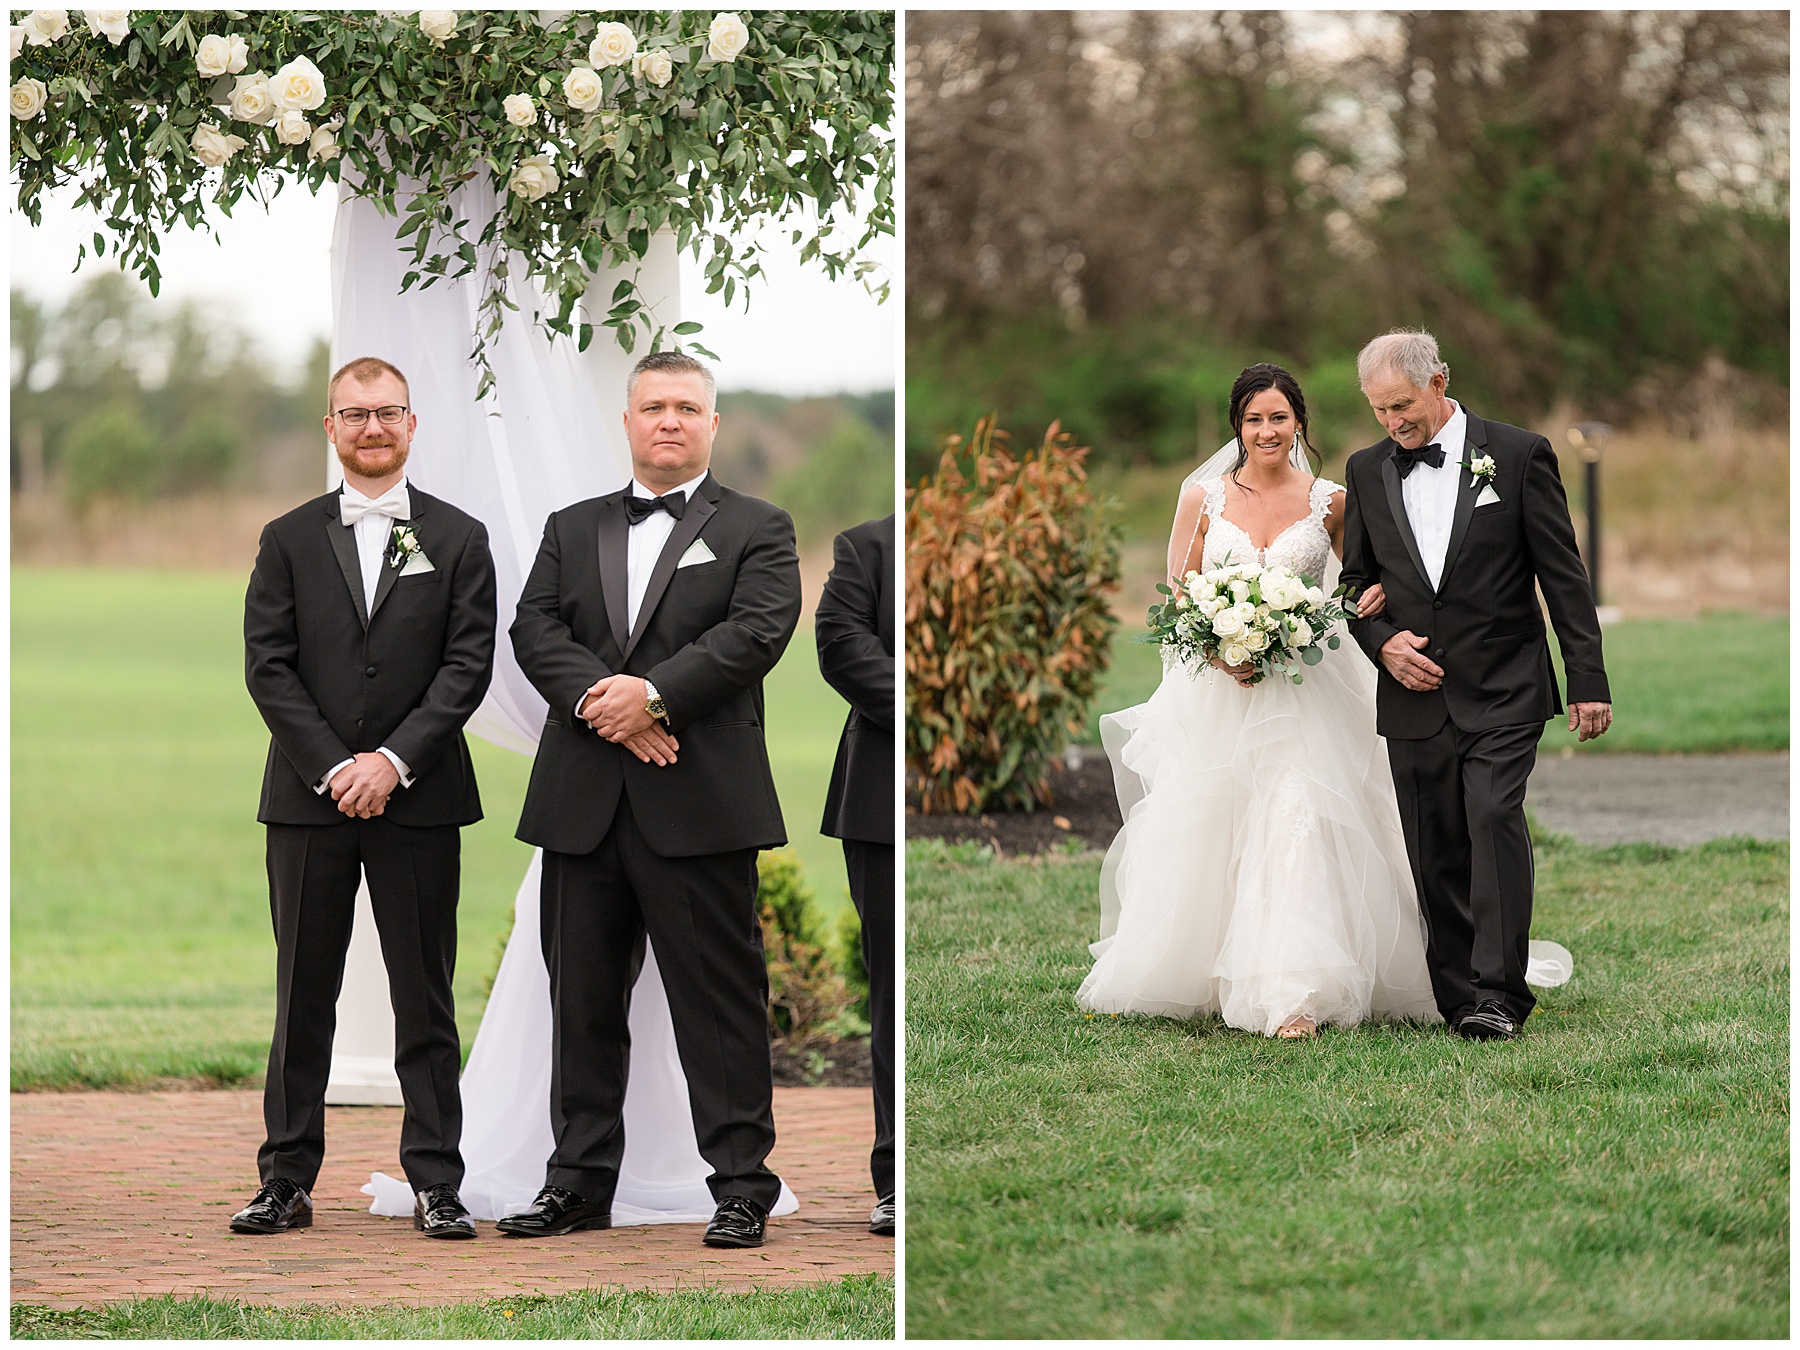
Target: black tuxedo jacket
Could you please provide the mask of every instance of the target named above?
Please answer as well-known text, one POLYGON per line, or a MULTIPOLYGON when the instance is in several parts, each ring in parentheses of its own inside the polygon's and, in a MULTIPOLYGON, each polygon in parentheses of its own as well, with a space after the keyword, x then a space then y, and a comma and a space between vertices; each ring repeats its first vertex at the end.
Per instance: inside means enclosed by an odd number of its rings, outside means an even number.
POLYGON ((312 789, 329 769, 355 754, 387 746, 408 765, 414 783, 391 794, 383 818, 412 827, 470 824, 482 818, 477 786, 462 728, 481 702, 491 679, 496 627, 495 579, 485 528, 471 516, 409 484, 413 527, 432 571, 402 577, 384 561, 372 602, 366 604, 353 529, 341 524, 338 492, 314 499, 265 525, 245 603, 246 683, 272 735, 257 819, 265 823, 326 825, 345 821, 330 795, 312 789))
POLYGON ((1466 446, 1445 450, 1465 464, 1485 454, 1494 460, 1497 502, 1475 505, 1489 483, 1462 469, 1440 586, 1431 588, 1406 512, 1391 439, 1352 454, 1346 469, 1347 502, 1341 579, 1357 591, 1379 581, 1388 595, 1385 614, 1350 623, 1350 630, 1378 669, 1377 731, 1387 738, 1422 739, 1437 734, 1447 717, 1466 732, 1543 721, 1562 711, 1535 584, 1543 594, 1560 643, 1571 702, 1610 701, 1600 630, 1553 449, 1544 437, 1503 423, 1486 421, 1466 409, 1466 446), (1379 650, 1392 635, 1405 629, 1432 639, 1423 652, 1446 672, 1439 690, 1410 692, 1381 667, 1379 650))
POLYGON ((797 625, 802 601, 793 521, 778 506, 726 489, 710 473, 696 489, 651 572, 634 631, 628 632, 626 489, 575 504, 550 516, 510 632, 519 665, 549 705, 516 837, 557 852, 584 855, 599 846, 623 792, 646 843, 662 857, 684 857, 780 846, 787 841, 765 747, 762 680, 780 658, 797 625), (622 746, 604 740, 574 713, 577 701, 594 682, 615 673, 647 678, 663 698, 679 749, 674 765, 645 764, 622 746), (677 566, 698 539, 712 552, 711 560, 677 566))
POLYGON ((830 837, 889 845, 894 844, 894 751, 896 667, 896 624, 892 582, 896 528, 894 514, 839 533, 834 544, 834 564, 815 612, 815 633, 821 672, 828 683, 851 704, 830 781, 821 832, 830 837))

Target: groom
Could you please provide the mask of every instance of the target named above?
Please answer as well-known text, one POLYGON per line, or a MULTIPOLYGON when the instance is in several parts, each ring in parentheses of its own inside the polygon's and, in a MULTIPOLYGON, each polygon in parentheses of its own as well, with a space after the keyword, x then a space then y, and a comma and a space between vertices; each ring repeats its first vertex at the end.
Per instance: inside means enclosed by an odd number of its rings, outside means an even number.
POLYGON ((1377 732, 1386 738, 1405 839, 1428 932, 1428 963, 1438 1009, 1453 1030, 1470 1039, 1508 1039, 1517 1034, 1536 1002, 1525 982, 1534 868, 1523 803, 1543 723, 1562 710, 1537 593, 1540 587, 1561 648, 1567 680, 1569 724, 1583 742, 1606 732, 1612 717, 1599 625, 1553 451, 1543 436, 1480 417, 1446 397, 1448 372, 1429 333, 1396 331, 1370 341, 1357 361, 1362 391, 1390 436, 1349 458, 1342 578, 1355 592, 1379 581, 1388 596, 1384 614, 1350 621, 1352 633, 1378 669, 1377 732))
POLYGON ((545 1185, 529 1209, 499 1221, 503 1233, 534 1238, 608 1226, 624 1145, 622 1115, 628 1064, 628 1009, 647 934, 664 981, 699 1145, 717 1211, 703 1238, 708 1246, 759 1247, 781 1182, 763 1163, 774 1143, 766 974, 756 902, 756 851, 786 842, 764 741, 761 681, 777 663, 797 625, 802 598, 793 524, 780 508, 724 487, 708 472, 717 419, 711 371, 683 353, 657 351, 640 360, 628 381, 625 426, 634 472, 629 487, 551 515, 510 632, 521 669, 550 704, 517 837, 544 848, 541 924, 553 1009, 551 1117, 555 1140, 545 1185))

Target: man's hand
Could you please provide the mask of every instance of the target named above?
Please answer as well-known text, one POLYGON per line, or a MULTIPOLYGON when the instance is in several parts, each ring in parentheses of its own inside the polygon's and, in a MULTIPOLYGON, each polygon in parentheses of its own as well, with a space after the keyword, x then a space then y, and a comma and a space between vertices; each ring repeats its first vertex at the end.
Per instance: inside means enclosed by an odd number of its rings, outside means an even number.
POLYGON ((399 782, 399 774, 387 757, 377 752, 363 752, 356 755, 352 763, 344 767, 331 781, 329 789, 340 811, 349 816, 365 819, 382 814, 389 797, 399 782))
POLYGON ((1381 614, 1386 610, 1386 594, 1380 583, 1374 583, 1365 589, 1357 599, 1355 608, 1358 618, 1365 618, 1381 614))
POLYGON ((1569 708, 1569 729, 1578 733, 1578 743, 1599 737, 1607 731, 1612 720, 1611 705, 1605 702, 1572 703, 1569 708))
POLYGON ((1389 638, 1380 649, 1381 665, 1406 688, 1418 692, 1428 691, 1441 687, 1444 671, 1420 653, 1431 640, 1427 637, 1403 630, 1389 638))
POLYGON ((621 742, 644 731, 655 722, 647 710, 648 695, 643 678, 625 675, 613 675, 596 682, 588 691, 588 699, 580 714, 602 736, 611 741, 621 742))
POLYGON ((622 744, 643 762, 665 766, 675 763, 679 743, 659 722, 653 721, 647 729, 632 736, 611 738, 622 744))

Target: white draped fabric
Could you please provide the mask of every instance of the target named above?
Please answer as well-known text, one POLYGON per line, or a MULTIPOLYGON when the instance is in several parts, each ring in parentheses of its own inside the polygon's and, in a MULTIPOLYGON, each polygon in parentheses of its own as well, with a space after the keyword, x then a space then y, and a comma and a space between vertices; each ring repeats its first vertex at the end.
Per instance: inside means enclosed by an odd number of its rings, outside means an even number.
MULTIPOLYGON (((485 522, 497 575, 499 630, 493 685, 468 730, 496 744, 528 755, 535 750, 546 706, 517 666, 506 631, 550 512, 624 486, 630 467, 615 409, 624 405, 595 388, 589 361, 566 339, 550 343, 531 319, 532 297, 516 282, 513 297, 520 305, 488 349, 497 380, 486 401, 476 403, 477 372, 468 359, 477 320, 478 276, 401 294, 399 283, 412 264, 393 234, 398 221, 348 192, 341 194, 333 243, 334 366, 360 355, 378 355, 406 373, 418 428, 407 470, 410 481, 485 522)), ((551 1011, 538 925, 540 856, 535 854, 516 897, 514 927, 462 1080, 464 1201, 476 1218, 490 1220, 526 1208, 542 1184, 553 1141, 549 1115, 551 1011)), ((626 1145, 614 1208, 614 1223, 706 1222, 715 1206, 705 1180, 711 1169, 699 1153, 666 998, 652 951, 647 954, 630 1010, 631 1060, 625 1107, 626 1145)), ((377 1173, 365 1189, 376 1215, 411 1215, 414 1201, 406 1181, 377 1173)), ((477 179, 459 191, 455 210, 474 236, 498 208, 492 184, 477 179)), ((793 1212, 798 1203, 785 1185, 775 1213, 793 1212)), ((607 296, 618 278, 601 275, 594 288, 607 296)))

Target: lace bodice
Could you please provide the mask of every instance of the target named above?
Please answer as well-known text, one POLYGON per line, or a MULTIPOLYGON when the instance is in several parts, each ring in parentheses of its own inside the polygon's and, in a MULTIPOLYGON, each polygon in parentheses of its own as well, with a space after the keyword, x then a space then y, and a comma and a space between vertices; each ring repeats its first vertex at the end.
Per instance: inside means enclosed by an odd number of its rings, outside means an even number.
POLYGON ((1202 510, 1207 522, 1202 564, 1202 571, 1253 561, 1264 566, 1282 566, 1294 574, 1324 578, 1332 547, 1325 523, 1332 497, 1342 486, 1322 478, 1315 479, 1309 493, 1309 512, 1283 529, 1264 550, 1257 550, 1246 532, 1224 516, 1225 494, 1223 478, 1203 482, 1204 501, 1202 510))

